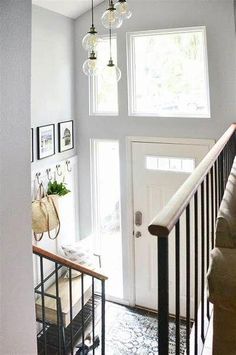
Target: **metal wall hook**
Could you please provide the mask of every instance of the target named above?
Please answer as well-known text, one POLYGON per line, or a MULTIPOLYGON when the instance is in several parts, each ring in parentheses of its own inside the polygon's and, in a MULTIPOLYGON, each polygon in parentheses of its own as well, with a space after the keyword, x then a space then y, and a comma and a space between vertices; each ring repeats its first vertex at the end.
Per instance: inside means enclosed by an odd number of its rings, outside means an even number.
POLYGON ((66 161, 67 171, 70 172, 72 171, 72 169, 70 166, 70 163, 72 163, 68 160, 66 161))
POLYGON ((49 168, 50 169, 46 169, 47 177, 50 182, 53 178, 51 173, 51 169, 49 168))
POLYGON ((41 174, 39 171, 37 174, 36 172, 36 177, 38 184, 39 186, 41 182, 40 183, 39 179, 41 175, 41 174))
POLYGON ((56 171, 58 176, 61 176, 62 174, 61 167, 59 163, 57 166, 56 164, 56 171))

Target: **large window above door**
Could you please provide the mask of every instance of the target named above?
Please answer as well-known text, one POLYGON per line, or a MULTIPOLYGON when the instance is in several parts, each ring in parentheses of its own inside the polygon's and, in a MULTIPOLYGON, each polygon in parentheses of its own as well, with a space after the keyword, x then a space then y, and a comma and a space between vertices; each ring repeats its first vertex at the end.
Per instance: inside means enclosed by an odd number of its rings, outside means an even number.
POLYGON ((128 71, 129 93, 129 115, 134 116, 180 117, 210 117, 209 87, 206 36, 206 32, 205 27, 193 27, 195 28, 173 29, 128 33, 128 71))
MULTIPOLYGON (((90 79, 90 115, 109 115, 114 116, 118 115, 118 85, 116 81, 112 80, 107 80, 102 74, 104 69, 108 63, 110 57, 109 42, 109 37, 103 36, 99 41, 96 52, 100 69, 100 74, 90 79)), ((113 35, 111 43, 112 45, 112 51, 114 63, 117 64, 117 40, 115 35, 113 35)))

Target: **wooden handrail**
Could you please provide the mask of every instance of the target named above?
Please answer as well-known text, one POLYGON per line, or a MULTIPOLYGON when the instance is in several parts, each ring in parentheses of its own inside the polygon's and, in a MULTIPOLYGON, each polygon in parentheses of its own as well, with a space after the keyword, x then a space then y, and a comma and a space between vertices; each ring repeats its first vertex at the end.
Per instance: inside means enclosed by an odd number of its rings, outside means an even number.
POLYGON ((102 281, 107 281, 108 277, 95 271, 85 267, 77 263, 71 261, 63 257, 56 254, 50 252, 44 249, 34 246, 33 247, 33 253, 37 255, 41 256, 49 260, 70 268, 79 272, 84 273, 90 276, 98 279, 102 281))
POLYGON ((193 196, 208 173, 236 129, 236 125, 234 122, 216 143, 204 158, 193 172, 184 183, 173 196, 163 209, 162 209, 152 221, 148 228, 150 233, 153 235, 163 237, 167 237, 179 219, 181 215, 187 206, 190 202, 193 196))

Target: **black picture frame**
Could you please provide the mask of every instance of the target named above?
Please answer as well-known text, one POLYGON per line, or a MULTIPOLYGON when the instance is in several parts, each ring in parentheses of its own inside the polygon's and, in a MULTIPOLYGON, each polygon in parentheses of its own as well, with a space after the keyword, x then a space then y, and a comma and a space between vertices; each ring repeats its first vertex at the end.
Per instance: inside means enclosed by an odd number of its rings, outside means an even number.
POLYGON ((55 125, 53 124, 48 124, 50 125, 45 125, 37 127, 37 147, 38 159, 40 160, 46 158, 55 154, 55 125))
POLYGON ((70 150, 74 148, 74 122, 73 120, 69 120, 67 121, 59 122, 58 125, 58 149, 60 153, 70 150))
POLYGON ((34 162, 34 135, 33 128, 31 128, 31 163, 34 162))

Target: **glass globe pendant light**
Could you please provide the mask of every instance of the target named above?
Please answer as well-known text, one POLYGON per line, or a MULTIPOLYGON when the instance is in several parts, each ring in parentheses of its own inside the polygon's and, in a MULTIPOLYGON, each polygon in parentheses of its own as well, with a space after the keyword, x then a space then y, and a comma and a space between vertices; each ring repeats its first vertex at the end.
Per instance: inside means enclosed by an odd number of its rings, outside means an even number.
POLYGON ((96 29, 94 25, 94 7, 93 0, 92 1, 91 7, 92 21, 90 29, 90 30, 84 37, 82 41, 82 45, 85 50, 87 51, 91 51, 95 49, 98 43, 98 38, 96 29))
POLYGON ((130 19, 132 15, 132 13, 129 8, 129 5, 128 5, 126 0, 119 0, 115 5, 115 7, 117 11, 118 14, 124 19, 130 19))
POLYGON ((96 54, 93 49, 90 53, 89 58, 84 62, 83 67, 83 71, 85 75, 92 77, 98 75, 99 69, 96 54))
POLYGON ((103 13, 101 20, 104 27, 107 28, 115 29, 119 28, 122 24, 123 21, 121 16, 117 11, 113 2, 113 0, 110 0, 108 9, 103 13))
POLYGON ((114 63, 112 57, 109 61, 109 62, 103 72, 103 77, 106 82, 118 82, 121 78, 121 71, 114 63))
POLYGON ((121 78, 121 71, 117 65, 115 65, 112 57, 111 38, 111 27, 109 31, 110 47, 110 57, 109 61, 107 65, 103 71, 102 76, 103 74, 103 79, 107 82, 112 82, 110 83, 118 82, 121 78))

